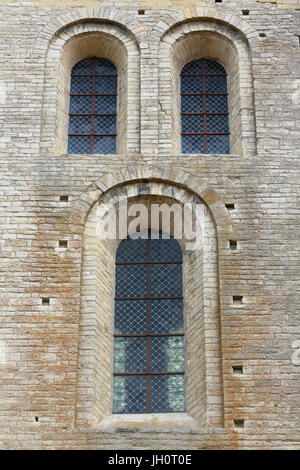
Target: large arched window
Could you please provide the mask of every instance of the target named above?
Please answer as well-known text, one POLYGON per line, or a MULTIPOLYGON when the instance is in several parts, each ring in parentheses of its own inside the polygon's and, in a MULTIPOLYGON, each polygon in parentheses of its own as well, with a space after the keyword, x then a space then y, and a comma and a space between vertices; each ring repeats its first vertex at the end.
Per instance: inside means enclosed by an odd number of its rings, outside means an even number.
POLYGON ((115 154, 116 150, 117 86, 117 71, 115 65, 109 60, 96 57, 90 57, 80 61, 72 68, 71 75, 70 98, 69 118, 68 145, 68 153, 79 154, 115 154))
POLYGON ((173 238, 163 239, 161 232, 147 231, 147 239, 135 238, 128 238, 120 243, 116 256, 115 318, 114 316, 114 372, 113 413, 166 413, 183 412, 185 408, 184 377, 184 338, 182 280, 182 252, 179 243, 173 238))
POLYGON ((199 59, 191 62, 184 66, 181 73, 181 124, 182 146, 182 153, 226 154, 230 153, 229 138, 228 104, 227 87, 227 75, 223 66, 217 62, 206 59, 199 59))

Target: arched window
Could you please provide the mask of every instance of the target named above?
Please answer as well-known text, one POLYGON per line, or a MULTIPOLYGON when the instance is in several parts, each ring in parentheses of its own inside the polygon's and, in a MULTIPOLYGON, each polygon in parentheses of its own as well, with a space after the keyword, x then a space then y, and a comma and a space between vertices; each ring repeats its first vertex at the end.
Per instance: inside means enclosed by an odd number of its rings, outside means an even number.
POLYGON ((181 73, 181 119, 182 153, 226 154, 230 153, 229 138, 228 104, 227 87, 227 75, 223 66, 217 62, 206 59, 199 59, 191 62, 184 66, 181 73))
POLYGON ((72 68, 71 75, 70 98, 69 118, 68 145, 68 153, 79 154, 116 154, 116 136, 117 100, 117 81, 118 79, 116 67, 112 62, 106 59, 95 57, 90 57, 80 61, 72 68))
POLYGON ((184 336, 182 282, 182 252, 179 244, 174 238, 162 239, 162 232, 148 231, 148 239, 128 238, 120 243, 116 256, 115 318, 114 316, 114 376, 113 413, 168 413, 183 412, 185 408, 184 377, 184 336))

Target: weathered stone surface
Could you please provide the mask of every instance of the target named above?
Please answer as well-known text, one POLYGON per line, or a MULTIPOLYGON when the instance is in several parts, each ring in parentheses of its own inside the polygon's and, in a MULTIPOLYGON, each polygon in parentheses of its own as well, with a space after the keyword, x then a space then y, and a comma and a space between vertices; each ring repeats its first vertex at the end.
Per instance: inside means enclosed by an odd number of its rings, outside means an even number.
POLYGON ((299 297, 299 224, 300 72, 299 33, 300 13, 295 2, 279 1, 275 5, 264 2, 161 1, 117 2, 47 0, 15 2, 0 0, 0 161, 1 175, 0 244, 1 248, 0 303, 0 448, 131 449, 199 449, 300 448, 300 367, 292 358, 300 332, 299 297), (186 272, 191 280, 186 288, 189 308, 190 362, 189 402, 191 418, 159 418, 157 424, 150 420, 116 424, 109 419, 111 340, 111 293, 109 289, 115 246, 94 244, 94 208, 121 194, 178 198, 181 202, 195 196, 206 205, 207 237, 202 259, 207 270, 200 273, 197 259, 192 260, 186 272), (233 95, 242 97, 234 112, 235 155, 180 155, 178 147, 174 89, 180 61, 171 59, 173 51, 188 54, 193 35, 199 46, 209 48, 213 29, 217 35, 224 34, 235 45, 226 50, 239 69, 232 86, 233 95), (123 72, 120 111, 118 155, 66 155, 67 71, 78 52, 73 37, 85 39, 76 45, 115 58, 123 72), (105 41, 94 50, 93 38, 100 42, 109 34, 116 39, 113 48, 105 41), (192 335, 199 330, 202 343, 197 347, 192 335), (243 374, 233 374, 232 366, 243 365, 243 374), (200 387, 194 379, 198 372, 205 380, 200 387), (203 312, 204 328, 194 319, 203 312), (59 247, 59 240, 68 240, 68 248, 59 247), (237 249, 230 249, 229 240, 237 240, 237 249), (137 181, 149 181, 137 192, 137 181), (232 296, 244 296, 241 302, 235 303, 232 296), (196 306, 203 292, 203 307, 196 306), (100 303, 107 315, 99 316, 100 303), (205 42, 198 33, 206 29, 205 42), (245 420, 243 428, 238 427, 241 419, 245 420), (176 41, 183 35, 188 41, 176 41), (105 367, 99 372, 99 360, 105 367))

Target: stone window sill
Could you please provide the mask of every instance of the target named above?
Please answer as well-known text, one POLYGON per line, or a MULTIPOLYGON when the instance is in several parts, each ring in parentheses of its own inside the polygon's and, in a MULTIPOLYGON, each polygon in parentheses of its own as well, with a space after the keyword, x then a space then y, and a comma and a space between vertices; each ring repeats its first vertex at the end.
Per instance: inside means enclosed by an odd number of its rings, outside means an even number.
POLYGON ((151 413, 147 414, 116 414, 108 416, 101 421, 95 428, 101 430, 106 429, 112 430, 124 428, 128 429, 129 428, 158 427, 163 428, 194 428, 198 427, 198 423, 189 415, 186 413, 151 413))

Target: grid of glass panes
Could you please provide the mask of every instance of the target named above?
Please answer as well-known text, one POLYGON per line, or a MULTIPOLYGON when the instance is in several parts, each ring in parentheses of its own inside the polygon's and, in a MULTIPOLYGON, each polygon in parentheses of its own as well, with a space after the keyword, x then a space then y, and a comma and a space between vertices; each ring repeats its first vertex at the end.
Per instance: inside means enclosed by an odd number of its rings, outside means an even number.
POLYGON ((182 69, 181 76, 181 117, 182 153, 226 154, 230 153, 229 140, 228 101, 227 84, 227 77, 226 72, 222 65, 217 62, 206 59, 199 59, 189 63, 182 69))
POLYGON ((116 154, 116 149, 117 85, 118 80, 116 67, 112 62, 106 59, 94 57, 89 57, 78 62, 72 69, 71 75, 68 144, 68 153, 79 154, 116 154))
POLYGON ((152 230, 147 233, 148 238, 126 239, 120 243, 116 257, 116 277, 114 331, 114 374, 113 413, 168 413, 183 412, 185 408, 184 375, 184 340, 182 278, 182 253, 180 245, 174 238, 164 239, 162 233, 152 230))

